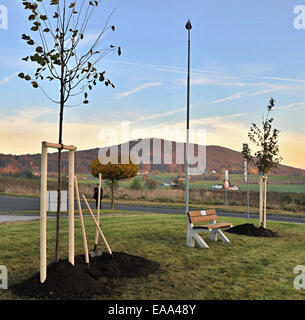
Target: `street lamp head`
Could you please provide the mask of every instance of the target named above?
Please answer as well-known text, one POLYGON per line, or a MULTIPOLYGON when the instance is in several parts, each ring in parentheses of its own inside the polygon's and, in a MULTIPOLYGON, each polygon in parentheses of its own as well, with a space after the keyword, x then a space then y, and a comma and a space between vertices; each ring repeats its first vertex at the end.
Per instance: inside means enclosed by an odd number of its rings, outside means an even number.
POLYGON ((191 30, 192 28, 192 26, 190 20, 188 20, 185 27, 187 30, 191 30))

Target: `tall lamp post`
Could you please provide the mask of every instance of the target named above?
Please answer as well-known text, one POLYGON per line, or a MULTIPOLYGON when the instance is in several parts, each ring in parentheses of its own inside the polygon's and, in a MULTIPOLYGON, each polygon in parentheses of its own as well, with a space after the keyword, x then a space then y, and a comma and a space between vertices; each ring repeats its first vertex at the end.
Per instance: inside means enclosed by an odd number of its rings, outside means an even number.
POLYGON ((187 132, 186 153, 186 164, 185 162, 186 170, 185 168, 186 174, 185 195, 185 213, 186 215, 189 210, 189 130, 190 110, 190 31, 192 27, 190 20, 188 20, 185 27, 188 31, 188 64, 187 85, 187 132))

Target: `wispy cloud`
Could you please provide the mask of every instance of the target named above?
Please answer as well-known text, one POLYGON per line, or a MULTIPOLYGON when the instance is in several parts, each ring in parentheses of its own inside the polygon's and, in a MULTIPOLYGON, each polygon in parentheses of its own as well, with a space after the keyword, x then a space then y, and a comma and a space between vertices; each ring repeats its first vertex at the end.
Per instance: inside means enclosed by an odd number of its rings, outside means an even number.
POLYGON ((239 99, 244 96, 248 96, 248 91, 242 91, 244 92, 240 92, 235 94, 222 99, 216 100, 210 103, 213 104, 214 104, 228 101, 233 100, 239 99))
POLYGON ((305 83, 305 80, 296 79, 288 78, 277 77, 269 76, 260 76, 262 77, 257 77, 255 78, 265 79, 274 80, 283 81, 294 82, 301 83, 305 83))
MULTIPOLYGON (((153 69, 154 71, 158 71, 170 73, 182 74, 186 74, 187 72, 187 68, 185 67, 180 67, 164 65, 149 64, 145 63, 141 63, 126 61, 108 59, 104 59, 104 62, 108 62, 113 63, 126 65, 135 66, 143 68, 153 69)), ((212 74, 220 76, 223 74, 221 73, 216 71, 200 69, 193 69, 192 67, 191 72, 193 75, 212 74)))
POLYGON ((89 46, 87 45, 92 45, 97 39, 100 33, 88 33, 86 34, 85 34, 83 39, 79 42, 79 46, 82 47, 89 46))
POLYGON ((125 97, 138 92, 150 87, 160 86, 164 83, 160 82, 154 82, 150 83, 147 83, 142 85, 138 87, 122 93, 116 95, 116 98, 120 98, 125 97))
POLYGON ((285 90, 291 89, 293 87, 287 86, 273 86, 273 87, 259 91, 249 94, 249 96, 254 96, 261 95, 272 92, 276 91, 285 90))
POLYGON ((52 108, 41 106, 35 106, 31 107, 27 106, 28 107, 24 107, 16 112, 16 115, 24 119, 38 120, 44 117, 51 117, 48 119, 51 120, 50 118, 54 118, 56 113, 54 108, 52 108))
POLYGON ((262 95, 268 93, 276 91, 288 89, 292 89, 294 87, 286 86, 271 86, 271 88, 258 91, 250 93, 247 91, 243 91, 227 97, 214 101, 213 100, 210 104, 222 103, 223 102, 240 99, 240 98, 250 96, 248 97, 262 95))
POLYGON ((225 81, 223 79, 213 78, 209 78, 205 77, 203 78, 198 78, 191 81, 191 84, 194 85, 210 85, 229 86, 238 86, 240 87, 247 86, 247 83, 243 82, 239 82, 225 81))
POLYGON ((301 102, 299 102, 286 105, 277 107, 275 110, 298 110, 305 109, 305 101, 301 102))
POLYGON ((155 114, 148 115, 139 117, 138 120, 142 121, 145 120, 150 120, 158 118, 166 117, 174 114, 179 113, 185 110, 186 109, 185 107, 180 109, 170 111, 165 113, 155 114))
POLYGON ((16 77, 17 73, 15 73, 17 72, 13 73, 9 75, 1 80, 0 81, 0 85, 3 85, 9 83, 12 79, 16 77))

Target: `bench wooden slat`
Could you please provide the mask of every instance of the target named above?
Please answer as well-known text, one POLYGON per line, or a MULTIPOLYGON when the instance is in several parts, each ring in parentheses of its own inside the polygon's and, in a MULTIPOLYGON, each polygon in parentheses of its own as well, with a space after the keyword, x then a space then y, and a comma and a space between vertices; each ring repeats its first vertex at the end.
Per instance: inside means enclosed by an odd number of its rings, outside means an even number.
MULTIPOLYGON (((203 216, 202 213, 202 211, 190 211, 192 212, 188 212, 188 213, 190 217, 203 216)), ((213 215, 217 215, 216 212, 216 210, 212 210, 214 209, 210 210, 206 210, 204 211, 206 215, 206 216, 213 215)))
POLYGON ((217 215, 209 215, 205 216, 201 216, 191 217, 191 223, 201 222, 206 221, 217 220, 217 215))
POLYGON ((220 228, 230 227, 233 225, 229 223, 217 223, 215 224, 208 224, 200 226, 195 226, 194 229, 199 228, 211 229, 220 228))

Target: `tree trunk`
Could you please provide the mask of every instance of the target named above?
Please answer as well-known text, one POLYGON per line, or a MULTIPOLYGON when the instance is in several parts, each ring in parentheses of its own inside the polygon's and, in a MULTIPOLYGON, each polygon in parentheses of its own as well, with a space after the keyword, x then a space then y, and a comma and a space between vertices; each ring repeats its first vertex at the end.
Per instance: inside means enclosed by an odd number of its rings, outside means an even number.
MULTIPOLYGON (((58 201, 57 205, 56 226, 56 236, 55 257, 55 261, 59 263, 60 253, 59 243, 60 241, 60 224, 61 202, 61 153, 62 149, 58 149, 58 182, 57 189, 58 195, 57 197, 58 201)), ((60 97, 60 108, 59 131, 59 144, 62 144, 62 134, 64 105, 65 94, 64 71, 65 68, 64 63, 64 41, 62 41, 61 44, 61 74, 60 97)))
POLYGON ((112 179, 111 190, 111 209, 114 210, 114 179, 112 179))
POLYGON ((263 214, 263 227, 266 228, 266 219, 267 221, 266 212, 267 194, 267 178, 269 177, 265 176, 264 179, 264 197, 263 214))
MULTIPOLYGON (((250 218, 250 204, 249 199, 250 201, 249 196, 249 174, 247 174, 247 210, 248 218, 250 218)), ((248 172, 248 167, 247 170, 248 172)))
POLYGON ((263 194, 263 189, 262 184, 263 186, 262 177, 261 175, 259 178, 259 222, 260 226, 262 226, 263 216, 263 197, 262 192, 263 194))
MULTIPOLYGON (((59 248, 60 236, 59 231, 60 233, 60 223, 61 203, 61 188, 62 184, 61 179, 61 149, 59 149, 58 152, 58 172, 57 191, 58 195, 57 196, 57 205, 56 226, 56 236, 55 257, 55 261, 58 262, 60 257, 59 253, 60 249, 59 248)), ((63 114, 63 108, 61 107, 60 117, 59 128, 59 144, 62 144, 62 134, 63 114)))

